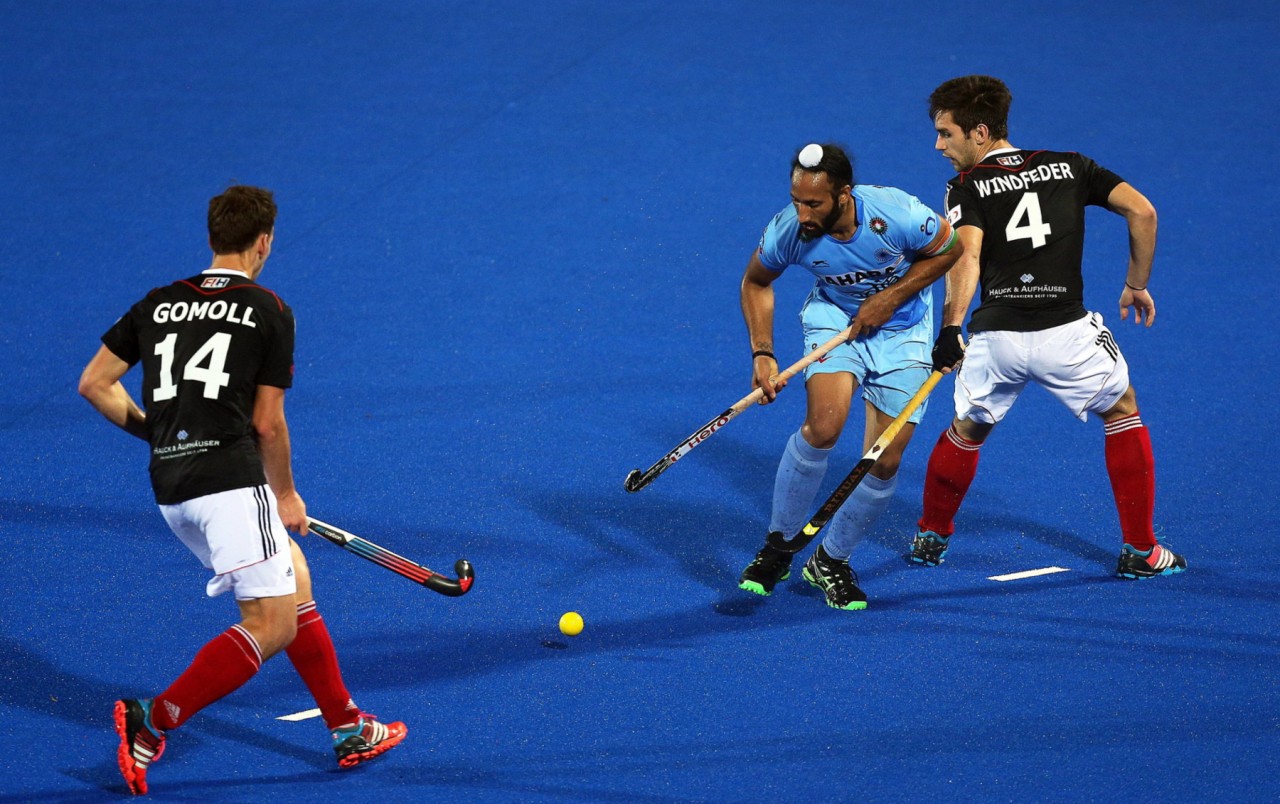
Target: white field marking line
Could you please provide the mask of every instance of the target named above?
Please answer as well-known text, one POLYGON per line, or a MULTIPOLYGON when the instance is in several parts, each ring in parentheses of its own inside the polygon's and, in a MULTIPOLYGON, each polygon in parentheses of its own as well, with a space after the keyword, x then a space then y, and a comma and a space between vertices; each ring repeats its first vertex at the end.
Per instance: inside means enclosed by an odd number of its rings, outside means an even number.
POLYGON ((988 580, 1000 582, 1005 582, 1069 571, 1069 569, 1055 566, 989 577, 988 580))
POLYGON ((278 717, 275 719, 285 721, 296 722, 321 716, 321 709, 315 708, 299 712, 278 717))

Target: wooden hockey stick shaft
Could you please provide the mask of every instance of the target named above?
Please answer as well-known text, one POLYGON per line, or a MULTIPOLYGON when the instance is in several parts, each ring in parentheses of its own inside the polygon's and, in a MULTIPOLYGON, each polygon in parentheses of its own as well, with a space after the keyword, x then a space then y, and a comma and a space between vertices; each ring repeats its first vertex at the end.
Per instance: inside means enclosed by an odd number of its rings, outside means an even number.
MULTIPOLYGON (((677 461, 716 432, 736 416, 758 402, 763 396, 763 388, 757 388, 698 429, 642 473, 639 469, 631 470, 624 482, 625 491, 633 493, 645 487, 677 461)), ((777 375, 778 380, 788 380, 828 354, 831 350, 853 337, 853 330, 851 326, 812 351, 777 375)))
POLYGON ((776 550, 788 553, 795 553, 803 549, 833 517, 865 477, 886 449, 890 446, 910 417, 929 395, 944 375, 934 370, 896 418, 888 425, 873 445, 832 493, 809 522, 792 538, 788 539, 780 532, 769 533, 767 544, 776 550))

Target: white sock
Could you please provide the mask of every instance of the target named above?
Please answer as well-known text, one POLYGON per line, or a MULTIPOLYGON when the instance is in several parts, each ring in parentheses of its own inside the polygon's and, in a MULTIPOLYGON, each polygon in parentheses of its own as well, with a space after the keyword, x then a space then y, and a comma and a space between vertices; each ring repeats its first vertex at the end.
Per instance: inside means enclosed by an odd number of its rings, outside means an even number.
POLYGON ((847 561, 854 548, 863 541, 874 523, 886 508, 894 493, 897 481, 897 474, 885 481, 868 473, 828 525, 822 544, 827 554, 833 558, 847 561))
POLYGON ((796 432, 788 442, 779 464, 776 476, 769 530, 782 532, 788 538, 794 535, 808 520, 813 502, 826 471, 830 449, 819 449, 808 444, 800 433, 796 432))

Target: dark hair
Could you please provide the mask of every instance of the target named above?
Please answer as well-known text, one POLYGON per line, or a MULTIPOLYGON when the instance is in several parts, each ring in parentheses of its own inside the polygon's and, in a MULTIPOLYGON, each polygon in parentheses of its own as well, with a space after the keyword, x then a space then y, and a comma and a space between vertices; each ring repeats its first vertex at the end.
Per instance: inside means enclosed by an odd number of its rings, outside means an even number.
POLYGON ((834 143, 821 143, 822 157, 816 166, 808 167, 802 165, 799 160, 800 154, 807 145, 798 150, 793 157, 791 164, 792 172, 799 170, 814 173, 826 173, 834 185, 833 189, 837 193, 846 185, 852 187, 854 183, 854 175, 851 160, 842 146, 834 143))
POLYGON ((247 186, 233 186, 210 200, 208 210, 208 228, 210 245, 215 254, 233 254, 242 252, 250 248, 260 235, 273 232, 277 208, 270 190, 247 186))
POLYGON ((1008 115, 1013 96, 1003 81, 994 77, 981 75, 971 75, 951 79, 938 86, 929 96, 929 114, 931 120, 936 120, 938 113, 949 112, 957 126, 967 135, 980 124, 986 125, 993 139, 999 140, 1008 138, 1008 115))

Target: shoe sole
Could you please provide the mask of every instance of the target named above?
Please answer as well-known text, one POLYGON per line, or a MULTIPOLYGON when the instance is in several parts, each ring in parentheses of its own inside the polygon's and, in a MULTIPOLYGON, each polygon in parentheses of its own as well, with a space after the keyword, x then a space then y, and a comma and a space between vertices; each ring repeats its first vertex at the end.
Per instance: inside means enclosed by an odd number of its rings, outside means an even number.
POLYGON ((339 768, 349 769, 368 761, 386 752, 400 744, 407 735, 407 727, 398 734, 389 734, 387 738, 369 750, 346 755, 338 760, 339 768))
POLYGON ((942 557, 935 561, 931 561, 917 557, 913 555, 908 557, 910 562, 921 566, 932 567, 938 566, 945 561, 942 557))
MULTIPOLYGON (((773 589, 766 589, 762 583, 755 581, 746 580, 748 581, 740 581, 738 588, 762 596, 770 596, 773 589)), ((787 580, 791 574, 789 570, 787 573, 779 578, 778 582, 787 580)))
POLYGON ((148 791, 146 780, 146 771, 139 769, 133 756, 129 742, 127 722, 127 707, 124 701, 117 701, 113 711, 115 729, 120 739, 120 744, 117 754, 118 765, 122 775, 132 795, 146 795, 148 791))
POLYGON ((828 606, 835 609, 848 611, 865 610, 867 607, 867 601, 854 601, 842 607, 834 605, 826 595, 826 591, 824 587, 812 577, 806 567, 802 572, 803 578, 811 585, 823 592, 828 606))
POLYGON ((1169 568, 1160 572, 1148 574, 1128 573, 1117 571, 1117 577, 1130 580, 1145 580, 1158 577, 1171 576, 1184 572, 1185 568, 1178 567, 1176 568, 1169 568))

